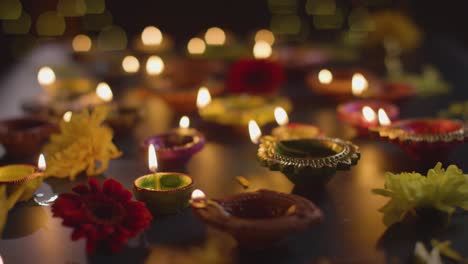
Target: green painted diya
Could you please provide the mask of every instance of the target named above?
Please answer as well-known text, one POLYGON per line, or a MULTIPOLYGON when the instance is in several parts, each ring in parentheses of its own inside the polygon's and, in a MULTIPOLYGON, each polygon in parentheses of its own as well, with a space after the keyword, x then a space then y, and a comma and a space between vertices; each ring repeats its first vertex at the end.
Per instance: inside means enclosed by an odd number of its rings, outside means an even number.
POLYGON ((347 170, 352 166, 356 164, 360 157, 359 148, 350 142, 335 138, 331 138, 321 137, 317 138, 297 139, 283 140, 270 136, 265 136, 261 138, 257 154, 257 158, 262 165, 276 171, 282 171, 295 185, 318 186, 324 186, 338 170, 347 170))
POLYGON ((193 179, 189 176, 184 174, 173 172, 162 172, 160 173, 150 174, 139 177, 134 182, 134 193, 137 200, 144 202, 150 211, 155 215, 160 215, 175 214, 187 207, 188 207, 191 194, 193 187, 193 179))

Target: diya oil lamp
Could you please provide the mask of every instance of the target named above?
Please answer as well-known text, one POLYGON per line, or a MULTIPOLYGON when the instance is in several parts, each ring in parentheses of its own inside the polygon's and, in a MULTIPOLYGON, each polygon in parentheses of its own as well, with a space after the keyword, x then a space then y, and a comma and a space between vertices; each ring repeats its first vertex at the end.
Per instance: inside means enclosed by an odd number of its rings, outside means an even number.
POLYGON ((408 153, 420 161, 432 164, 438 161, 443 161, 454 147, 465 143, 468 137, 468 130, 466 124, 461 121, 449 119, 422 118, 412 119, 400 120, 387 126, 371 127, 370 131, 381 139, 383 139, 399 146, 408 153))
POLYGON ((261 131, 250 130, 251 140, 256 144, 260 141, 257 152, 257 158, 261 165, 275 171, 280 171, 287 176, 290 181, 299 186, 312 187, 320 188, 324 186, 338 170, 348 170, 352 166, 356 164, 360 157, 360 152, 358 147, 350 142, 335 138, 320 137, 314 138, 286 139, 282 140, 273 136, 265 136, 261 137, 261 131))
POLYGON ((204 193, 198 189, 192 192, 192 198, 190 203, 195 214, 210 226, 228 233, 237 240, 239 247, 251 249, 261 249, 270 248, 279 244, 288 236, 308 229, 320 223, 323 219, 323 214, 319 208, 310 201, 299 196, 267 190, 261 190, 254 192, 249 192, 238 194, 225 198, 213 200, 207 199, 204 193))
POLYGON ((165 169, 179 169, 184 168, 193 155, 199 152, 204 147, 205 141, 204 135, 195 129, 189 127, 190 121, 187 116, 183 116, 180 120, 179 124, 179 128, 173 129, 166 133, 161 134, 149 137, 143 143, 143 148, 147 148, 148 146, 153 145, 157 152, 161 166, 165 169))
POLYGON ((289 123, 289 118, 287 112, 281 107, 275 107, 274 113, 275 119, 279 126, 274 128, 271 133, 275 137, 281 140, 291 139, 310 138, 315 138, 324 135, 320 128, 312 125, 300 123, 289 123))
POLYGON ((25 158, 37 155, 43 143, 48 139, 50 135, 58 130, 57 125, 45 119, 37 117, 20 117, 22 118, 17 118, 0 121, 0 143, 5 147, 7 156, 14 158, 25 158))
POLYGON ((60 99, 70 97, 72 97, 88 92, 92 90, 95 83, 93 79, 77 74, 77 70, 73 68, 61 67, 55 67, 54 66, 55 70, 48 66, 44 66, 39 69, 37 76, 37 79, 39 84, 47 93, 50 98, 55 99, 60 99), (56 75, 56 70, 58 72, 56 75))
POLYGON ((137 178, 134 182, 134 193, 137 200, 144 202, 149 210, 155 215, 160 215, 175 214, 188 207, 190 196, 194 186, 193 179, 188 175, 176 172, 157 172, 158 166, 157 154, 154 145, 150 144, 148 148, 148 160, 149 168, 152 173, 137 178))
POLYGON ((398 107, 392 104, 384 102, 372 100, 358 100, 342 104, 337 107, 337 114, 339 119, 343 122, 353 127, 357 132, 359 136, 363 136, 368 135, 369 127, 384 126, 388 125, 399 117, 399 111, 398 107))
POLYGON ((157 53, 166 52, 171 50, 173 46, 173 40, 167 35, 162 33, 160 29, 154 26, 148 26, 143 29, 141 34, 134 40, 134 49, 139 52, 145 54, 152 54, 157 53))

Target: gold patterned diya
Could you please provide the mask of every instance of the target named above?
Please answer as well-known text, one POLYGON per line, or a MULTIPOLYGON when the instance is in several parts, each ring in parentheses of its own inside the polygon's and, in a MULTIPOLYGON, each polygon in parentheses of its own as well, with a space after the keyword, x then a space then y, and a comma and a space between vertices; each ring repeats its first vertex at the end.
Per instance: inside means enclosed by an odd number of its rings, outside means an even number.
POLYGON ((324 186, 338 170, 346 170, 357 163, 360 157, 359 147, 350 142, 335 138, 328 138, 324 137, 281 140, 272 136, 265 136, 261 138, 257 153, 257 157, 261 165, 267 167, 271 170, 283 172, 295 185, 316 186, 324 186))

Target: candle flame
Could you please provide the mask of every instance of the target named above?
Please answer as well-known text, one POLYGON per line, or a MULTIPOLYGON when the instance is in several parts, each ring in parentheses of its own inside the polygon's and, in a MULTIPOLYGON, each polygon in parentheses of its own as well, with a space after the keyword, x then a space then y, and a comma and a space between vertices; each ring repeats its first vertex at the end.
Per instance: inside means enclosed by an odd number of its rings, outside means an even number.
POLYGON ((73 113, 70 111, 66 111, 68 112, 65 112, 63 116, 63 120, 68 123, 69 121, 70 123, 73 113))
POLYGON ((374 110, 370 107, 368 106, 364 106, 362 109, 362 114, 364 118, 367 122, 374 122, 376 119, 376 114, 374 110))
POLYGON ((283 126, 288 124, 289 122, 288 114, 287 113, 284 109, 285 108, 280 107, 276 107, 274 111, 274 113, 275 119, 278 124, 278 125, 283 126))
POLYGON ((150 171, 154 173, 156 172, 158 167, 158 163, 156 153, 155 146, 152 144, 150 144, 148 150, 148 164, 150 171))
POLYGON ((91 38, 88 36, 83 34, 79 34, 74 37, 72 41, 72 47, 75 52, 87 52, 91 50, 92 44, 91 38))
POLYGON ((40 154, 38 161, 38 168, 40 172, 41 170, 41 172, 45 171, 47 166, 46 167, 46 162, 45 158, 43 154, 40 154))
POLYGON ((200 87, 197 95, 197 99, 196 103, 198 108, 201 109, 205 107, 211 103, 211 96, 209 91, 206 87, 202 86, 204 87, 200 87))
POLYGON ((254 46, 253 49, 253 54, 256 59, 265 59, 271 56, 272 52, 272 48, 270 44, 264 41, 257 41, 254 46))
POLYGON ((255 120, 250 120, 248 124, 249 133, 252 143, 257 144, 258 144, 260 138, 262 134, 260 129, 258 125, 255 120))
POLYGON ((96 92, 97 96, 102 100, 106 102, 108 102, 112 101, 113 97, 113 95, 112 91, 110 87, 107 83, 103 82, 101 82, 97 85, 96 92))
POLYGON ((360 73, 355 73, 352 77, 352 91, 353 95, 357 96, 362 95, 365 90, 367 90, 368 86, 368 82, 366 78, 360 73))
POLYGON ((139 60, 134 56, 126 56, 122 61, 122 67, 125 72, 130 73, 135 73, 139 71, 140 65, 139 60))
POLYGON ((189 128, 190 124, 190 120, 189 117, 185 116, 182 116, 179 122, 179 127, 181 128, 185 128, 183 129, 189 128))
POLYGON ((149 75, 157 75, 162 73, 165 67, 164 64, 163 60, 158 56, 150 56, 147 61, 146 66, 146 70, 149 75))
POLYGON ((141 38, 141 39, 144 45, 159 45, 161 44, 163 40, 163 36, 161 32, 157 27, 152 26, 148 26, 142 31, 141 38))
POLYGON ((387 126, 391 124, 391 120, 390 119, 386 113, 384 109, 380 108, 378 110, 378 120, 380 125, 383 126, 387 126))
POLYGON ((204 192, 199 189, 195 189, 192 193, 191 195, 191 199, 194 200, 206 199, 206 194, 205 196, 204 192))
POLYGON ((187 49, 190 54, 202 54, 205 52, 206 46, 205 42, 200 38, 191 38, 187 45, 187 49))
POLYGON ((322 69, 318 74, 318 79, 320 83, 325 84, 330 84, 333 80, 333 76, 330 70, 326 69, 322 69))
POLYGON ((270 31, 266 29, 260 29, 262 30, 258 30, 255 35, 255 42, 262 41, 266 42, 270 45, 273 45, 275 41, 275 39, 274 34, 270 31))
POLYGON ((39 71, 38 72, 37 79, 40 85, 49 85, 54 83, 56 79, 56 76, 52 68, 45 66, 46 67, 41 67, 39 71))
POLYGON ((205 40, 208 45, 210 45, 221 46, 225 44, 226 38, 225 32, 220 28, 218 27, 212 27, 207 30, 205 34, 205 40))

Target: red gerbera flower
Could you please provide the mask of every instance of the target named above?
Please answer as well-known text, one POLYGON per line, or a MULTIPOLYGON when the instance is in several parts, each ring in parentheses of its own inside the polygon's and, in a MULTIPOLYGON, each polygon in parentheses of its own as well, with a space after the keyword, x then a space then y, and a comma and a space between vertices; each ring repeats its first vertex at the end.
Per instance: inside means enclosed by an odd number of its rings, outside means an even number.
POLYGON ((73 193, 62 193, 52 206, 53 216, 63 218, 62 225, 74 228, 71 238, 75 240, 86 238, 86 249, 89 254, 93 253, 97 247, 102 247, 113 252, 118 252, 128 239, 135 236, 148 227, 152 220, 152 216, 142 202, 132 200, 132 193, 124 188, 121 183, 113 179, 109 179, 104 182, 101 187, 96 179, 89 179, 89 185, 79 184, 73 188, 73 193))
POLYGON ((228 74, 227 86, 230 92, 235 93, 262 94, 271 94, 276 92, 285 79, 285 75, 283 69, 280 64, 268 60, 248 59, 242 59, 233 64, 228 74))

